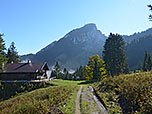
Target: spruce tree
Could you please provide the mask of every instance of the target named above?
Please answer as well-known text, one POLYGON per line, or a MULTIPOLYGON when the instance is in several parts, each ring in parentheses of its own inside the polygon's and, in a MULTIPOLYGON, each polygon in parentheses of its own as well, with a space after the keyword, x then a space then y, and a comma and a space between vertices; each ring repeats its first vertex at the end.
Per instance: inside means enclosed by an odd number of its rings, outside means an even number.
POLYGON ((144 59, 142 69, 144 71, 150 71, 152 68, 152 59, 151 55, 146 52, 148 51, 145 51, 144 59))
POLYGON ((146 50, 145 52, 144 59, 142 69, 143 71, 147 71, 148 67, 148 54, 146 50))
POLYGON ((52 70, 51 73, 50 77, 55 77, 56 75, 57 74, 53 71, 55 70, 52 70))
POLYGON ((56 78, 60 78, 60 71, 61 73, 60 67, 58 62, 56 62, 56 63, 53 70, 54 70, 55 75, 56 73, 56 78))
POLYGON ((63 79, 67 80, 68 78, 67 73, 68 75, 68 72, 66 68, 65 67, 63 71, 64 75, 64 78, 63 79))
POLYGON ((7 53, 8 63, 13 63, 11 62, 15 63, 18 63, 19 62, 19 58, 17 50, 15 46, 15 43, 13 41, 8 49, 7 53))
POLYGON ((106 67, 108 74, 113 76, 115 75, 119 75, 121 73, 127 73, 129 72, 129 68, 126 60, 126 54, 124 49, 125 47, 125 42, 124 42, 122 37, 120 35, 116 34, 117 35, 110 33, 109 37, 108 38, 105 43, 104 47, 103 56, 103 60, 105 61, 106 67))
POLYGON ((83 79, 83 75, 84 69, 81 65, 75 72, 75 74, 74 72, 75 76, 79 76, 79 79, 82 80, 83 79))
POLYGON ((83 72, 84 70, 82 66, 80 66, 78 70, 79 75, 78 75, 80 78, 81 81, 83 78, 83 72))
POLYGON ((7 59, 5 51, 6 50, 5 45, 3 38, 2 39, 3 34, 0 34, 0 71, 4 71, 5 69, 5 67, 4 67, 7 62, 7 59))

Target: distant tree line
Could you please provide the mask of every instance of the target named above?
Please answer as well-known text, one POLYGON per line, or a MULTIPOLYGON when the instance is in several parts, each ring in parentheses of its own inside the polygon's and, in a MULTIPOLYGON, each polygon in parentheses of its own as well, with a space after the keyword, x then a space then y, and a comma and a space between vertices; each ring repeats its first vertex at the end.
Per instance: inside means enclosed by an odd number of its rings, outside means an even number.
POLYGON ((124 50, 125 44, 122 37, 120 35, 116 34, 112 34, 111 32, 108 38, 105 43, 104 48, 103 55, 103 59, 100 58, 99 55, 94 55, 89 57, 89 60, 87 65, 83 67, 81 66, 74 72, 76 73, 70 74, 66 68, 62 71, 61 70, 58 62, 56 62, 56 64, 53 69, 51 74, 51 78, 52 77, 56 76, 55 77, 60 79, 75 80, 101 80, 108 75, 115 76, 113 75, 118 75, 121 73, 129 73, 129 68, 126 59, 126 54, 124 50))
POLYGON ((73 80, 72 75, 73 74, 70 74, 66 68, 62 69, 64 70, 62 71, 58 62, 56 62, 56 63, 52 70, 50 78, 51 77, 56 77, 58 79, 71 80, 73 80))
POLYGON ((16 49, 15 44, 16 43, 12 42, 9 48, 8 47, 8 51, 5 47, 5 42, 2 37, 5 35, 1 34, 0 35, 0 71, 4 71, 5 69, 5 64, 8 63, 13 63, 11 62, 16 63, 20 62, 19 61, 19 58, 18 53, 16 49))
POLYGON ((143 72, 144 71, 148 71, 152 70, 152 55, 151 55, 147 53, 149 52, 145 51, 144 59, 142 67, 143 72))

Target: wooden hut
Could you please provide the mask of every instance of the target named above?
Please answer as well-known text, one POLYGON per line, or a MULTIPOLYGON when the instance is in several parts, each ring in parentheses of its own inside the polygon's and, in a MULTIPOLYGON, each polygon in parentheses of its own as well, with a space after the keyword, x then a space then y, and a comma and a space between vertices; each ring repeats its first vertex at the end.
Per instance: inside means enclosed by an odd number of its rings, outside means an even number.
POLYGON ((47 64, 45 63, 33 63, 27 62, 29 63, 10 63, 5 65, 6 70, 4 72, 0 72, 0 80, 35 80, 47 77, 46 71, 50 69, 49 68, 47 64))

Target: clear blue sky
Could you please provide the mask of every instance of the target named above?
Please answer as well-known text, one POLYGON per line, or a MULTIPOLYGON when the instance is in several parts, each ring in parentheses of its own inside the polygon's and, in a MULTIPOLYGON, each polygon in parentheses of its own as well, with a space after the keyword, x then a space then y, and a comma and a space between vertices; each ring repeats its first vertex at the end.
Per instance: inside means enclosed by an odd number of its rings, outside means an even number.
POLYGON ((57 40, 73 29, 80 27, 88 23, 95 23, 100 31, 101 30, 104 34, 108 35, 110 32, 128 35, 132 34, 135 32, 140 32, 149 28, 152 27, 152 22, 148 22, 148 16, 150 12, 147 6, 148 4, 152 3, 152 0, 0 0, 0 32, 5 34, 4 38, 7 48, 13 40, 16 46, 19 53, 20 54, 35 53, 53 41, 57 40))

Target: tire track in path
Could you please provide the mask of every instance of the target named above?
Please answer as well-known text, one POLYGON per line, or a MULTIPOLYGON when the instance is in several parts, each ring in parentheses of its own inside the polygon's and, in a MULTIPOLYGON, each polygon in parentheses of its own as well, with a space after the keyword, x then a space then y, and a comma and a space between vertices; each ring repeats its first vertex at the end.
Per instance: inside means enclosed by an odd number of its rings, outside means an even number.
POLYGON ((92 86, 84 85, 86 86, 80 86, 80 88, 78 92, 77 93, 77 97, 75 101, 75 114, 82 114, 80 113, 85 114, 108 114, 108 112, 102 104, 97 98, 94 94, 94 90, 93 90, 92 86))
POLYGON ((82 89, 82 86, 80 86, 80 88, 77 94, 77 97, 75 101, 75 114, 81 114, 80 107, 80 97, 82 89))

